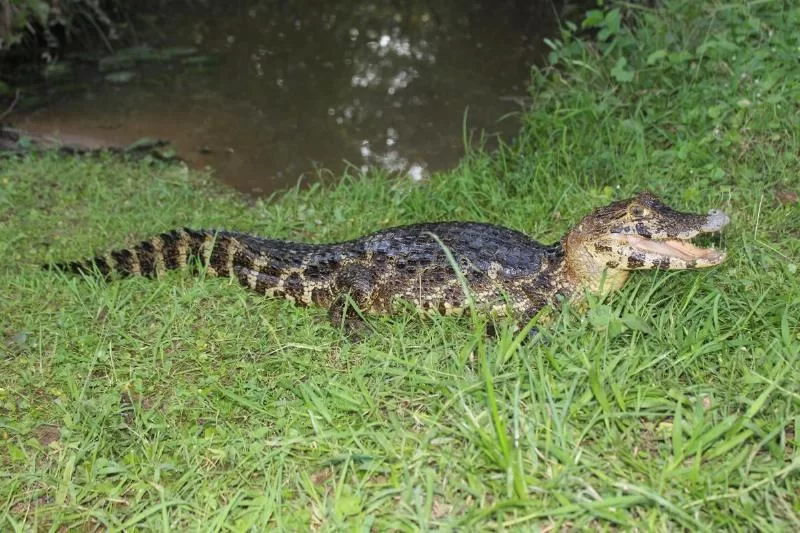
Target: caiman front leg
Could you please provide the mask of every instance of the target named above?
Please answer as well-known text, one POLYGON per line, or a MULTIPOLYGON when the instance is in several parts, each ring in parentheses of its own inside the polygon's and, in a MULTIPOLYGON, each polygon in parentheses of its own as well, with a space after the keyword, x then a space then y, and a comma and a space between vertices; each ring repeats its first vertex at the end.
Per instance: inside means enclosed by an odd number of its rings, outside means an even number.
POLYGON ((500 326, 499 319, 504 319, 510 322, 513 326, 512 330, 514 335, 526 328, 531 321, 535 321, 526 336, 528 341, 534 339, 541 340, 540 329, 544 324, 545 314, 548 314, 548 303, 546 299, 530 291, 524 291, 502 292, 502 300, 506 301, 503 311, 495 315, 486 325, 486 334, 490 337, 499 337, 502 331, 498 326, 500 326))
POLYGON ((369 309, 375 286, 375 277, 373 273, 367 270, 361 265, 350 265, 343 268, 336 276, 333 286, 333 293, 334 297, 329 309, 329 318, 335 327, 342 327, 346 335, 352 340, 357 342, 368 327, 360 313, 369 309))
POLYGON ((538 341, 541 340, 540 329, 543 326, 549 311, 549 302, 544 298, 529 292, 526 293, 527 303, 523 308, 514 312, 514 318, 517 325, 518 331, 520 331, 527 327, 534 319, 535 321, 527 335, 528 342, 535 339, 538 341))

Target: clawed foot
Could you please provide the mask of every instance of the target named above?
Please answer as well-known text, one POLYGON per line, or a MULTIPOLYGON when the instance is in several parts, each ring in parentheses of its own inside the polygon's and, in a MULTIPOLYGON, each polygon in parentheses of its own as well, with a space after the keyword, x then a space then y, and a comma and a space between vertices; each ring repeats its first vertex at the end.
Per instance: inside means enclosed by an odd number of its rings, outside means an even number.
POLYGON ((360 317, 347 317, 341 324, 344 335, 351 343, 356 344, 360 343, 366 337, 371 333, 371 329, 368 323, 360 317))
MULTIPOLYGON (((524 342, 529 344, 538 343, 544 343, 548 342, 547 338, 541 330, 535 326, 530 328, 526 336, 524 342)), ((500 336, 501 332, 494 322, 487 322, 485 330, 487 336, 496 339, 500 336)), ((515 336, 522 328, 518 326, 514 331, 515 336)))

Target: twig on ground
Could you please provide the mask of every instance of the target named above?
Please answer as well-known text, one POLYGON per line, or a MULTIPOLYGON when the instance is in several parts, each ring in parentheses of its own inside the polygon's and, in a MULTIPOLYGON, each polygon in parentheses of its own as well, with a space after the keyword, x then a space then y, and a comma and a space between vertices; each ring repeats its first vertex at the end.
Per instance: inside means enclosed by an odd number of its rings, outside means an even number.
POLYGON ((0 115, 0 121, 6 118, 11 113, 18 102, 19 101, 20 91, 21 90, 17 89, 15 95, 14 99, 5 111, 1 114, 0 115))

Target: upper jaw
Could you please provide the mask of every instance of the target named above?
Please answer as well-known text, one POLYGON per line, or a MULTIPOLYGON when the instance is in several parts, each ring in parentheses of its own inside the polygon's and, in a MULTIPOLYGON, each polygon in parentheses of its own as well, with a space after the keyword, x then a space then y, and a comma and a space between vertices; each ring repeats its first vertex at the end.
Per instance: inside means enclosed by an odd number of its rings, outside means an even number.
POLYGON ((673 239, 688 240, 705 233, 715 233, 720 231, 730 222, 730 218, 723 212, 718 210, 712 210, 706 215, 701 215, 689 213, 672 212, 661 220, 657 219, 651 222, 649 226, 645 224, 645 231, 638 230, 642 223, 631 223, 625 227, 619 228, 619 233, 637 234, 647 238, 662 240, 673 239))

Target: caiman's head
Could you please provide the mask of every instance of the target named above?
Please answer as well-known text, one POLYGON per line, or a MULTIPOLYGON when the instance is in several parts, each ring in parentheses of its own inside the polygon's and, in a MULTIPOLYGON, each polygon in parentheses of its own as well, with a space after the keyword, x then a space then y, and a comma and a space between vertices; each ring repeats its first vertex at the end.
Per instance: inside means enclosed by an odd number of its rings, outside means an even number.
POLYGON ((691 239, 701 234, 717 232, 730 222, 728 216, 720 211, 712 210, 706 215, 677 212, 666 205, 657 197, 647 192, 643 192, 635 197, 600 208, 582 219, 579 225, 570 231, 564 241, 568 274, 574 281, 594 291, 602 288, 603 292, 621 287, 631 270, 655 269, 675 270, 703 268, 717 265, 725 260, 725 252, 712 248, 701 248, 691 243, 691 239))

